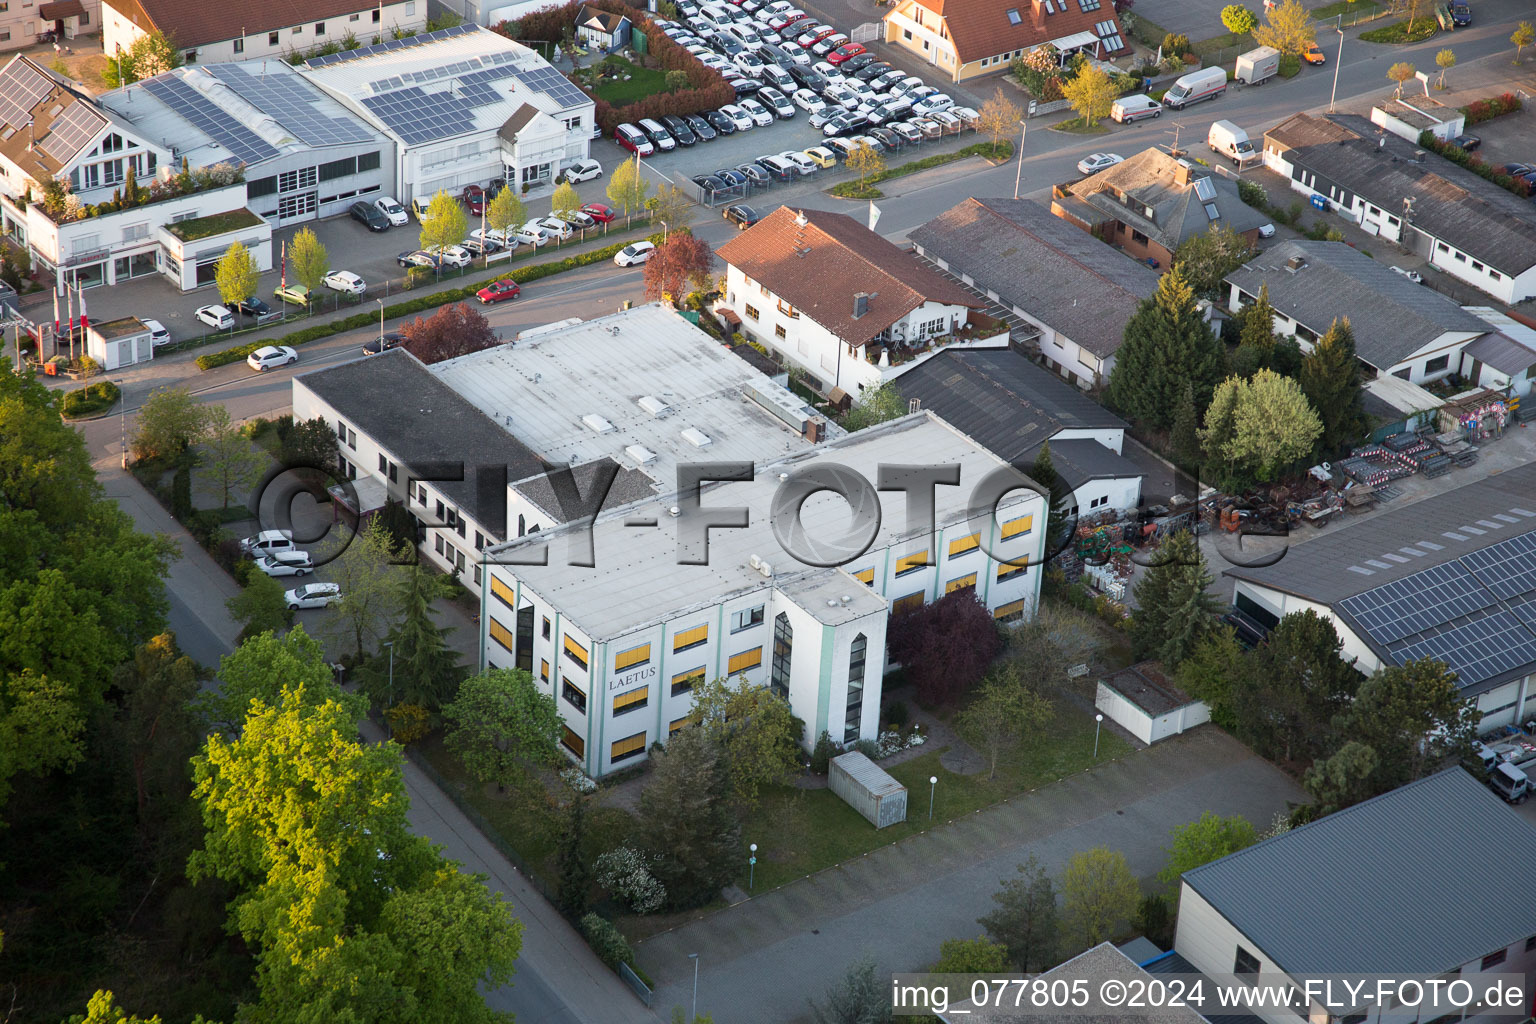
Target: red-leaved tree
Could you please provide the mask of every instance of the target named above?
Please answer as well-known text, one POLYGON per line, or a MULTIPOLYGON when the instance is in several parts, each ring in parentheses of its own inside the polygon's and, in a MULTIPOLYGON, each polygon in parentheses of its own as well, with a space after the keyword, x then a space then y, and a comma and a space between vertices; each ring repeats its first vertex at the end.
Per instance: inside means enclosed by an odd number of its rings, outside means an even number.
POLYGON ((687 285, 691 283, 700 290, 710 283, 714 262, 714 254, 706 243, 688 232, 673 231, 645 263, 644 276, 646 298, 653 301, 669 294, 675 299, 682 295, 687 285))
POLYGON ((482 313, 465 303, 443 306, 429 318, 417 317, 413 322, 403 325, 401 331, 405 336, 404 347, 424 363, 430 364, 479 351, 496 345, 499 340, 482 313))
POLYGON ((918 700, 927 705, 948 704, 969 691, 985 674, 1001 643, 997 627, 986 607, 977 600, 972 589, 966 588, 946 595, 937 601, 893 618, 888 629, 887 645, 890 658, 902 665, 916 690, 918 700))

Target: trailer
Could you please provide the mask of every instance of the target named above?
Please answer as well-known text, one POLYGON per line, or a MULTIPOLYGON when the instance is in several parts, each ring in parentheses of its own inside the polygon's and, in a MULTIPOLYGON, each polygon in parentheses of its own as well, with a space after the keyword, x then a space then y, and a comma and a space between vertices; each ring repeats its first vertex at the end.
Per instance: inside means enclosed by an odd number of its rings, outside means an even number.
POLYGON ((1258 85, 1277 75, 1281 56, 1279 51, 1273 47, 1261 46, 1242 54, 1236 59, 1234 78, 1248 85, 1258 85))

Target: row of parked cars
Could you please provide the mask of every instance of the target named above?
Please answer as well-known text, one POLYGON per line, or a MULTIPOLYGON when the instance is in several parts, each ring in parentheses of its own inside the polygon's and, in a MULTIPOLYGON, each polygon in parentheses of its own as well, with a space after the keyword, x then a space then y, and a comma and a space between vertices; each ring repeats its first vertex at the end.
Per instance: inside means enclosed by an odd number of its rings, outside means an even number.
MULTIPOLYGON (((676 4, 687 25, 660 19, 653 24, 731 84, 738 95, 736 102, 703 114, 664 117, 617 125, 614 141, 643 157, 792 118, 802 110, 827 137, 846 136, 872 127, 901 124, 912 129, 911 119, 949 112, 956 106, 951 97, 882 61, 828 25, 822 24, 787 0, 743 0, 700 5, 690 0, 676 4)), ((921 140, 922 130, 914 127, 913 141, 921 140)))
MULTIPOLYGON (((256 568, 269 577, 303 577, 314 571, 311 554, 298 548, 289 530, 268 530, 241 541, 241 553, 255 561, 256 568)), ((334 583, 310 583, 285 592, 285 602, 290 611, 323 608, 339 602, 342 596, 339 586, 334 583)))

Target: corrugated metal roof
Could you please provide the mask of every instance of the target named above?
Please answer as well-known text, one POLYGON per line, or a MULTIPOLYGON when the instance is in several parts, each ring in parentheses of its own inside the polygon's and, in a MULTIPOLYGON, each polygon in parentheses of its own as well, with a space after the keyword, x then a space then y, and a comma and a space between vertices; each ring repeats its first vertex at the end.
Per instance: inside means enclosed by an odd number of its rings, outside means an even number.
POLYGON ((1525 875, 1536 859, 1536 828, 1460 768, 1452 768, 1184 873, 1183 880, 1294 980, 1325 973, 1398 973, 1437 976, 1536 934, 1536 903, 1525 875))
POLYGON ((832 763, 845 773, 862 788, 872 795, 877 797, 904 791, 906 787, 864 754, 857 751, 853 751, 834 758, 832 763))
MULTIPOLYGON (((1096 440, 1088 439, 1057 439, 1051 442, 1052 465, 1066 484, 1074 489, 1094 480, 1143 478, 1146 474, 1136 463, 1096 440)), ((1038 458, 1038 449, 1032 454, 1038 458)))
POLYGON ((1514 376, 1536 365, 1536 352, 1526 347, 1516 340, 1500 332, 1495 332, 1484 335, 1468 344, 1463 351, 1464 355, 1477 360, 1503 373, 1514 376))

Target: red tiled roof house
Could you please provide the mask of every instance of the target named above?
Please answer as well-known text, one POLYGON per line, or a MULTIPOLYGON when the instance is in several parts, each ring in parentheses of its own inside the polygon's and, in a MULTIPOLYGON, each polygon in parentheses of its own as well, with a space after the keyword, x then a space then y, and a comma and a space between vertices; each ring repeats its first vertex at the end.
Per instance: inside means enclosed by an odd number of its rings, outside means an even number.
POLYGON ((1006 70, 1013 59, 1048 43, 1066 55, 1079 51, 1103 60, 1129 51, 1111 0, 899 0, 884 17, 885 41, 906 48, 957 82, 1006 70))

